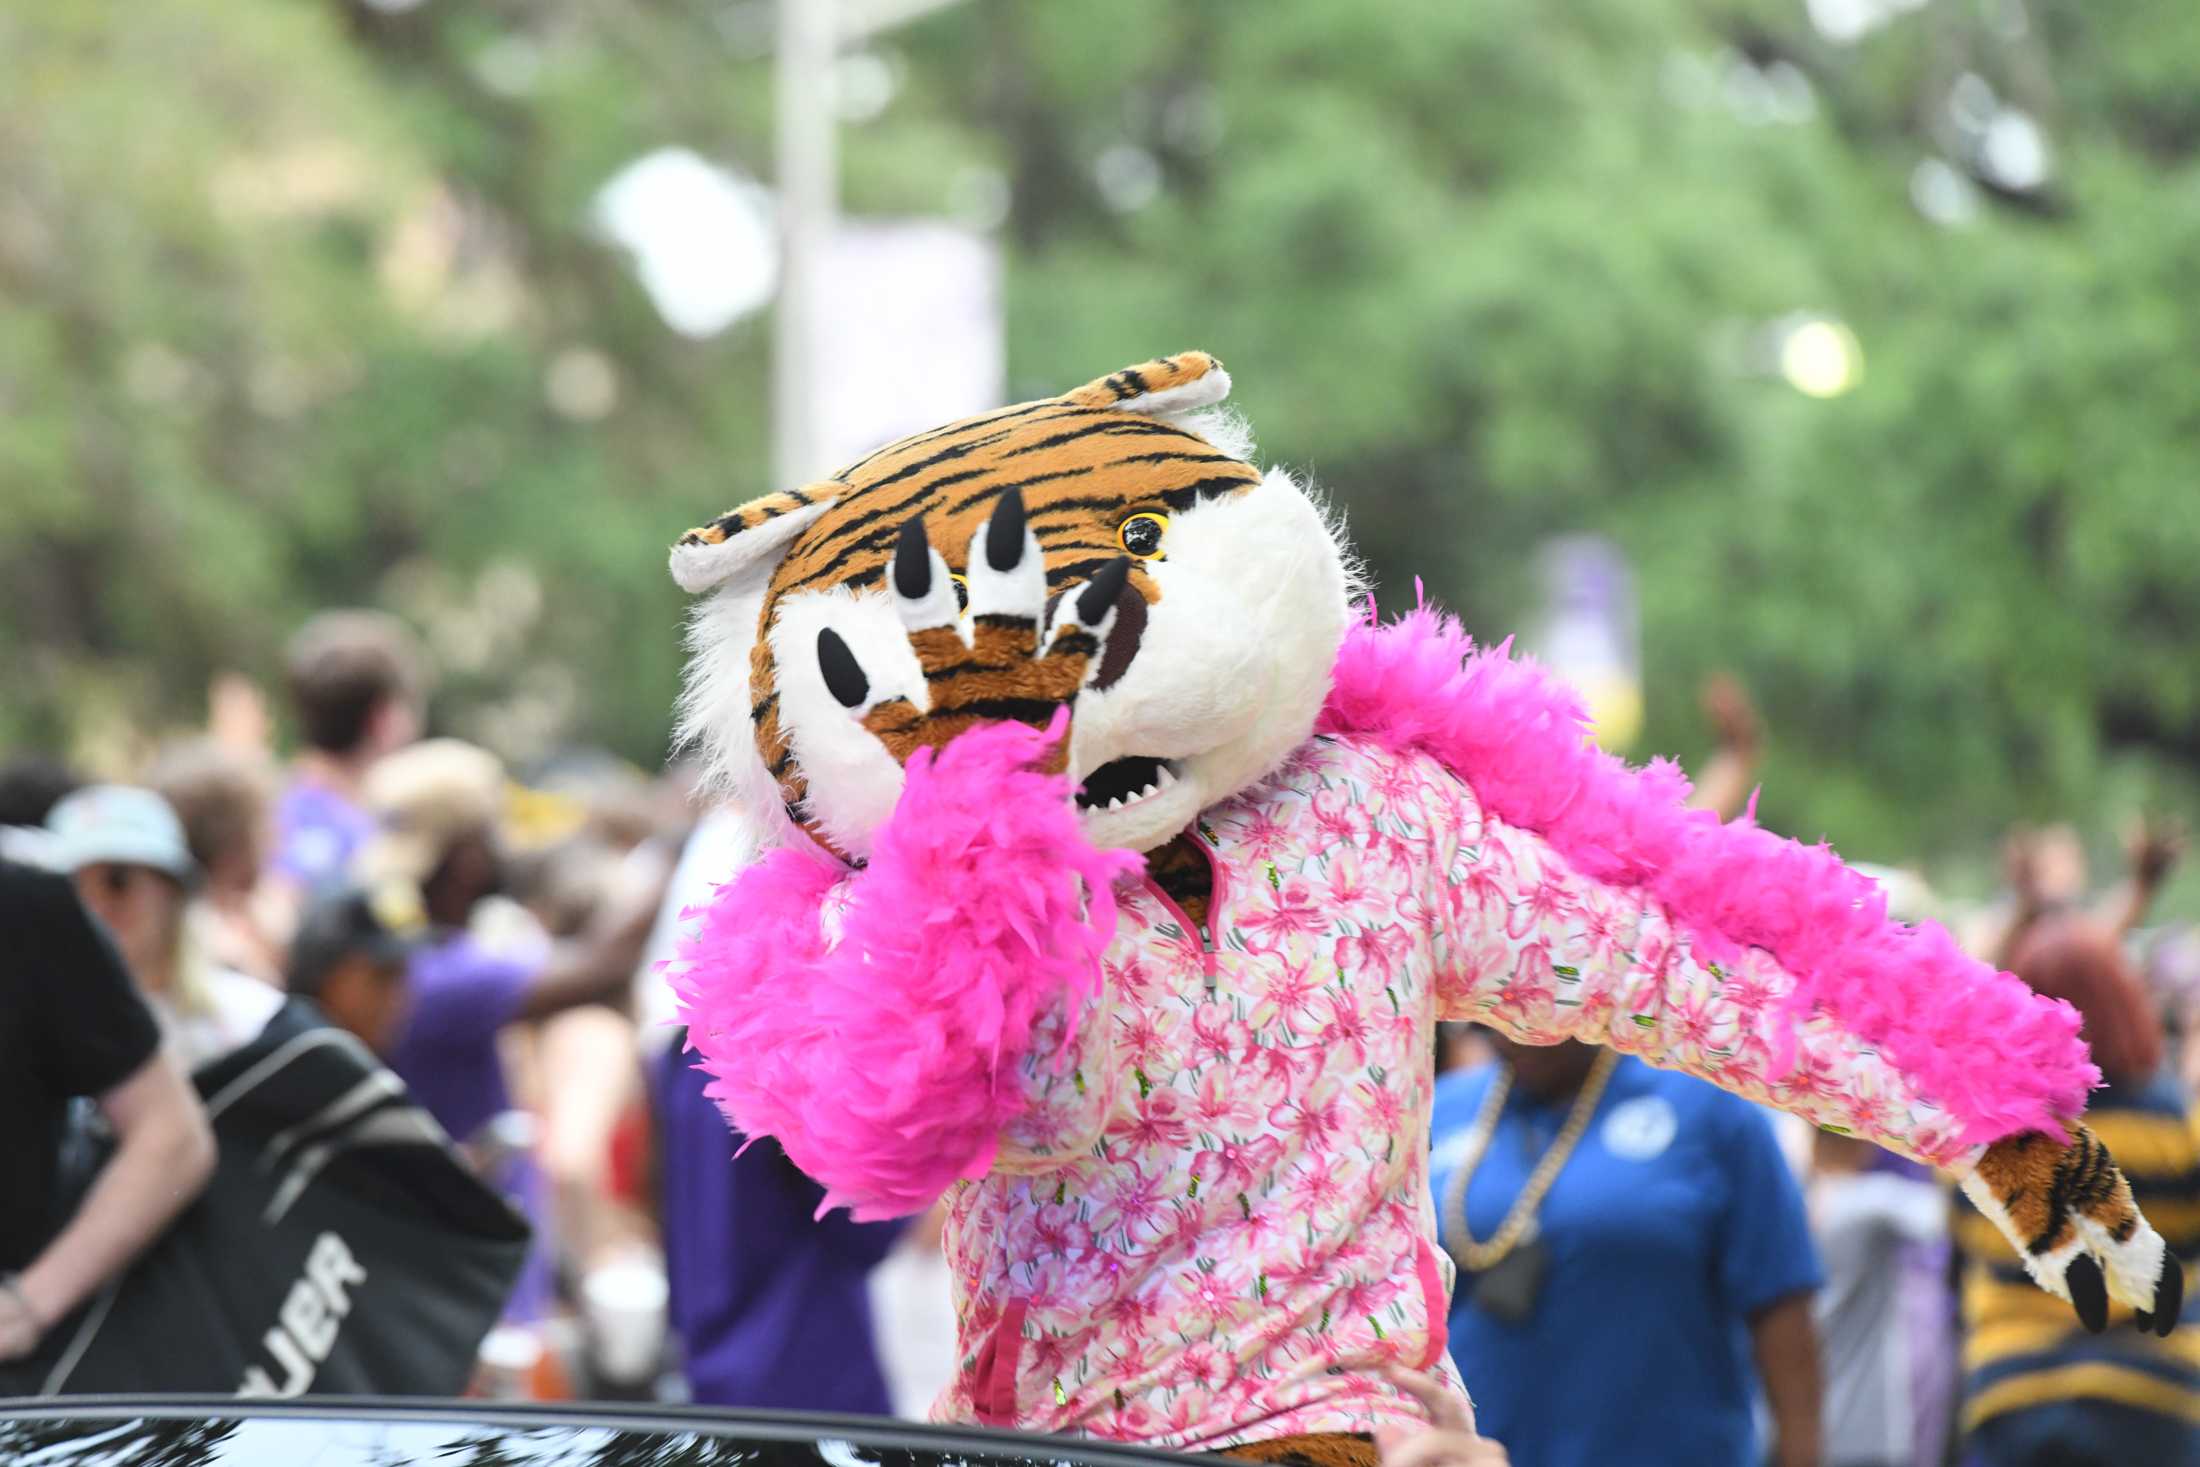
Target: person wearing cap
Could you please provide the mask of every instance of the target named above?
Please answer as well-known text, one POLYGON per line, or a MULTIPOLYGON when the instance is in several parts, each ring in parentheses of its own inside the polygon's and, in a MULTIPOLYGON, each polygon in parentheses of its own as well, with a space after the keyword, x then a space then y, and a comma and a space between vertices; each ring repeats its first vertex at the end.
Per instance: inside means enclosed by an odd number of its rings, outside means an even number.
POLYGON ((169 803, 152 790, 122 785, 94 785, 61 799, 48 816, 46 864, 71 876, 81 900, 110 933, 130 973, 186 1067, 195 1070, 254 1039, 283 1002, 274 987, 220 966, 202 950, 186 923, 189 894, 200 877, 180 821, 169 803))
POLYGON ((286 977, 289 994, 312 1001, 332 1024, 356 1036, 376 1055, 386 1060, 395 1043, 406 1002, 405 974, 409 960, 427 930, 426 912, 416 889, 393 880, 376 887, 350 887, 328 891, 307 908, 291 947, 286 977))
POLYGON ((206 1114, 110 941, 60 876, 0 858, 0 928, 9 941, 0 965, 0 1171, 0 1363, 27 1356, 70 1313, 127 1265, 203 1188, 214 1167, 214 1145, 206 1114), (61 1155, 69 1108, 81 1099, 95 1100, 117 1143, 72 1215, 65 1207, 61 1155))
POLYGON ((433 738, 386 756, 367 777, 365 795, 378 827, 361 852, 354 873, 364 884, 409 883, 421 893, 429 930, 407 966, 407 994, 388 1056, 391 1067, 453 1137, 465 1142, 511 1106, 496 1039, 511 1024, 538 1021, 583 1004, 622 1002, 654 914, 655 891, 602 911, 578 937, 524 954, 496 952, 472 931, 477 908, 504 888, 504 863, 498 832, 505 786, 501 764, 488 752, 456 740, 433 738))

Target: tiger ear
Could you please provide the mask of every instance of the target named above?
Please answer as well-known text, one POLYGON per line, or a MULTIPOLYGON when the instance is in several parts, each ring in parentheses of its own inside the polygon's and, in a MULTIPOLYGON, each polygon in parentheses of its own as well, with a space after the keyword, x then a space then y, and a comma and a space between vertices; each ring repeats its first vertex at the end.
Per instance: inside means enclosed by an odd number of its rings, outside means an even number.
POLYGON ((831 481, 762 496, 684 534, 670 552, 670 569, 674 579, 687 593, 698 594, 712 589, 741 572, 774 566, 795 537, 833 504, 846 485, 831 481))
POLYGON ((1063 400, 1076 406, 1155 414, 1173 414, 1210 406, 1225 399, 1232 383, 1220 360, 1204 352, 1188 351, 1126 368, 1063 395, 1063 400))

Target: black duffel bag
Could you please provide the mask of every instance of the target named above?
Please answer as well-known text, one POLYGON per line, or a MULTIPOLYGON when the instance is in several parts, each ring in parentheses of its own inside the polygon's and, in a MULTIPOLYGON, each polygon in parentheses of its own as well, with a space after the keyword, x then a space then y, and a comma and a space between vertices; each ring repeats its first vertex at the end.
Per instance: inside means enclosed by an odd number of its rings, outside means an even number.
MULTIPOLYGON (((193 1074, 216 1135, 219 1162, 205 1192, 128 1271, 46 1335, 34 1356, 0 1366, 0 1397, 103 1393, 212 1392, 268 1396, 315 1394, 456 1395, 467 1386, 481 1339, 495 1322, 528 1251, 526 1222, 472 1174, 438 1125, 357 1039, 327 1024, 309 1003, 293 1000, 254 1042, 193 1074)), ((79 1136, 78 1180, 86 1183, 104 1153, 98 1140, 79 1136)))

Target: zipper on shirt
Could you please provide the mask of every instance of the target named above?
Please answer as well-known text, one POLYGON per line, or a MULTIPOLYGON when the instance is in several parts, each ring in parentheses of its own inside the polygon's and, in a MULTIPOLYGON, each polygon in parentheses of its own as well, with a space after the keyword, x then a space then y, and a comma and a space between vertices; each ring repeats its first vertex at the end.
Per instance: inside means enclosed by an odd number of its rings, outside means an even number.
POLYGON ((1211 995, 1217 990, 1219 969, 1218 948, 1213 926, 1221 908, 1225 886, 1221 864, 1204 830, 1196 822, 1188 834, 1207 861, 1210 872, 1210 889, 1207 923, 1194 924, 1183 909, 1150 876, 1142 877, 1144 886, 1175 916, 1181 930, 1197 935, 1202 951, 1203 970, 1207 992, 1211 995))

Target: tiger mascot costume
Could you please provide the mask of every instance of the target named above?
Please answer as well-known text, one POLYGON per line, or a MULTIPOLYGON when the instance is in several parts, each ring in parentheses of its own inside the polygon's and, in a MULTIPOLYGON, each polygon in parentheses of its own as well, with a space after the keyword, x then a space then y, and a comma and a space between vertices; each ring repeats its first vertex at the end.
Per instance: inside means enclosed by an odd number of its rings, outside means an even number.
POLYGON ((1187 1449, 1372 1462, 1371 1436, 1424 1418, 1373 1366, 1391 1361, 1456 1377, 1443 1349, 1451 1278, 1426 1181, 1433 1025, 1471 1019, 1533 1044, 1574 1038, 1619 1049, 1946 1169, 2015 1243, 2034 1278, 2099 1330, 2114 1299, 2165 1334, 2178 1314, 2182 1275, 2104 1151, 2075 1120, 2097 1080, 2073 1011, 1964 956, 1939 927, 1890 924, 1878 889, 1831 854, 1685 808, 1686 782, 1668 763, 1633 770, 1588 744, 1577 699, 1530 663, 1473 647, 1455 622, 1427 608, 1377 624, 1336 528, 1291 473, 1257 468, 1218 361, 1192 351, 890 444, 827 480, 760 498, 681 538, 670 562, 695 606, 683 729, 776 847, 708 902, 671 972, 714 1097, 740 1133, 771 1138, 859 1219, 911 1214, 947 1194, 961 1361, 936 1417, 1187 1449))

